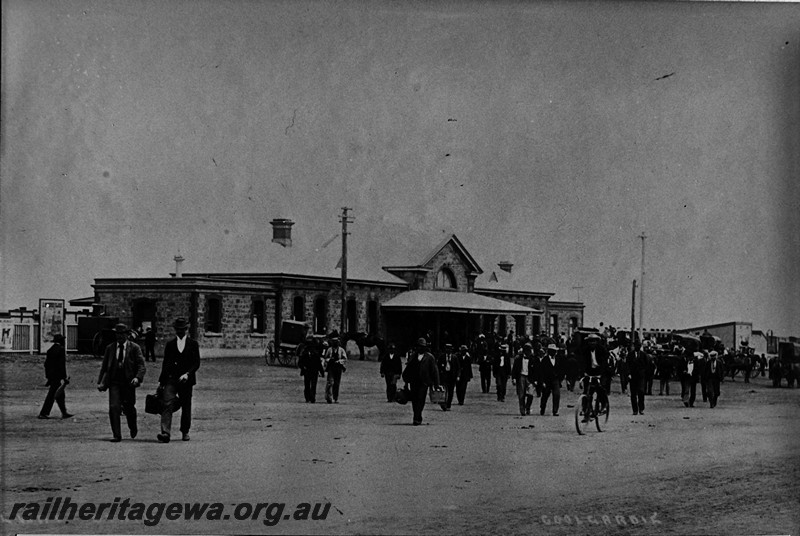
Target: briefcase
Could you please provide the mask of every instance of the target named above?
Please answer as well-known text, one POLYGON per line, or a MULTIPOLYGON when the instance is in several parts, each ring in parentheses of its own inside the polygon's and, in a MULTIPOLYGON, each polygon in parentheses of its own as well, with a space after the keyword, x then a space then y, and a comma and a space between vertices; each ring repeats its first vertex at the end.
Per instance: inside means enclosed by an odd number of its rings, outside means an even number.
POLYGON ((446 398, 446 392, 443 390, 435 390, 431 387, 429 395, 431 403, 435 404, 444 405, 446 398))
POLYGON ((395 402, 402 405, 406 405, 410 398, 410 390, 406 387, 396 390, 395 398, 395 402))
POLYGON ((163 405, 162 401, 160 396, 156 394, 148 394, 145 398, 145 412, 149 414, 159 415, 162 413, 163 405))

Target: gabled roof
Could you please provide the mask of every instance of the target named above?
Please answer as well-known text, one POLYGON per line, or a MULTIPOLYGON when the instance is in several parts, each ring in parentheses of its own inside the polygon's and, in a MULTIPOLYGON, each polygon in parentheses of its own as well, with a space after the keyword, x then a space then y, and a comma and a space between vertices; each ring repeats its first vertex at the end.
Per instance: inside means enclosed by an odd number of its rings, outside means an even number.
POLYGON ((475 259, 464 246, 455 234, 450 234, 427 254, 418 265, 383 266, 383 270, 392 273, 404 271, 428 271, 431 269, 425 266, 442 251, 448 244, 452 244, 454 249, 465 259, 467 270, 479 274, 483 273, 483 271, 475 259))
POLYGON ((544 297, 554 296, 554 293, 536 291, 532 287, 531 277, 520 270, 509 272, 503 270, 496 265, 492 270, 482 274, 477 277, 475 283, 475 292, 510 292, 532 294, 544 297))

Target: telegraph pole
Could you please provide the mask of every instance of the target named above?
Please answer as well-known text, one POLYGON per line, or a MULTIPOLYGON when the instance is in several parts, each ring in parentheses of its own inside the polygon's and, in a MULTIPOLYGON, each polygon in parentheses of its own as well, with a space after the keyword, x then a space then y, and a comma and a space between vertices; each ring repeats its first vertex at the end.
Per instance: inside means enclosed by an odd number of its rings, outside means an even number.
POLYGON ((643 317, 644 295, 645 269, 645 242, 646 236, 643 231, 640 237, 642 241, 641 262, 640 291, 639 329, 640 341, 643 342, 643 317))
POLYGON ((342 214, 340 218, 342 225, 342 247, 341 270, 341 305, 340 328, 340 337, 346 333, 346 325, 347 315, 346 308, 347 286, 347 238, 348 234, 347 227, 348 223, 352 223, 353 219, 348 216, 348 211, 353 209, 346 207, 342 207, 342 214))
POLYGON ((630 344, 632 349, 634 348, 635 332, 635 312, 636 292, 636 288, 637 284, 636 280, 633 280, 632 287, 632 297, 631 320, 631 339, 630 344))

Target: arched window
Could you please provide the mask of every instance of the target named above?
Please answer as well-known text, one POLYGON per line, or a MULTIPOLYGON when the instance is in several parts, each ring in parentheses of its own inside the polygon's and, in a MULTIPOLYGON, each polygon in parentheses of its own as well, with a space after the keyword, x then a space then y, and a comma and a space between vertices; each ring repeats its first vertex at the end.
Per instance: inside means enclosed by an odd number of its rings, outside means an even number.
POLYGON ((436 288, 442 288, 453 289, 457 288, 456 283, 455 277, 453 273, 449 268, 444 267, 440 269, 437 275, 436 282, 436 288))
POLYGON ((206 299, 205 322, 205 332, 221 333, 222 329, 222 301, 220 297, 213 296, 206 299))
POLYGON ((253 297, 251 317, 251 332, 261 334, 265 333, 265 302, 263 298, 259 297, 253 297))
POLYGON ((358 322, 357 303, 354 298, 347 299, 346 314, 346 323, 347 321, 346 329, 347 333, 354 333, 358 331, 358 322))
POLYGON ((377 301, 371 300, 367 302, 367 334, 376 334, 378 331, 378 305, 377 301))
POLYGON ((305 320, 305 300, 303 296, 296 296, 293 300, 293 308, 292 319, 301 322, 305 320))
POLYGON ((314 332, 317 334, 325 334, 327 325, 327 302, 325 296, 316 297, 314 304, 314 332))

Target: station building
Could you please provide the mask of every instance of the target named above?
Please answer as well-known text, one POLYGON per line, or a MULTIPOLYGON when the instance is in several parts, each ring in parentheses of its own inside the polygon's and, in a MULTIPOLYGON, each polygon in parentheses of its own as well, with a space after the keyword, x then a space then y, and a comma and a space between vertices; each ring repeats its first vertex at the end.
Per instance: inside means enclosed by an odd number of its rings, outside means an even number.
POLYGON ((335 330, 366 334, 404 347, 420 336, 430 336, 435 349, 447 342, 458 344, 473 339, 478 333, 493 331, 503 334, 513 330, 515 334, 567 333, 583 325, 583 303, 551 300, 553 293, 538 291, 513 272, 513 264, 503 260, 485 271, 454 233, 430 250, 419 256, 409 251, 410 264, 383 265, 368 255, 348 254, 345 305, 345 326, 341 326, 342 285, 341 272, 341 250, 336 236, 315 248, 294 248, 291 219, 274 219, 272 240, 248 270, 183 273, 178 256, 174 275, 158 278, 95 278, 93 304, 96 309, 136 329, 153 328, 157 336, 157 355, 172 335, 171 325, 176 317, 185 317, 191 322, 190 335, 199 342, 204 357, 263 355, 269 341, 277 343, 283 319, 307 322, 311 333, 325 334, 335 330))

